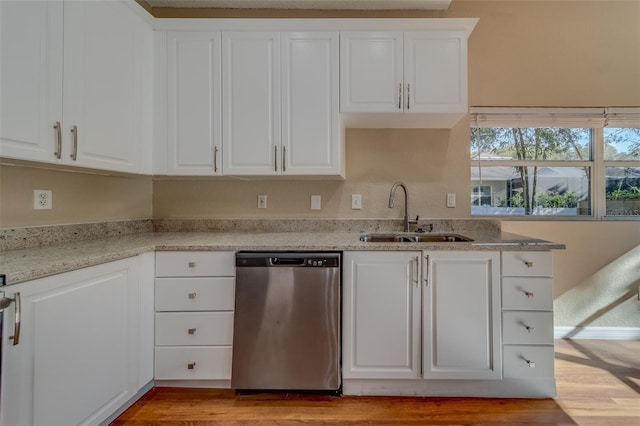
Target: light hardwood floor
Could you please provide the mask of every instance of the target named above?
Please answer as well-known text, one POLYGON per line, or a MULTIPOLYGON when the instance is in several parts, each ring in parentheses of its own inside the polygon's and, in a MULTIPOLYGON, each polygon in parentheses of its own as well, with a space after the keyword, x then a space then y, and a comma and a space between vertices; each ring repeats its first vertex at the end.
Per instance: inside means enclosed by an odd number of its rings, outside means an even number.
POLYGON ((640 341, 588 340, 556 340, 556 374, 558 399, 515 399, 380 397, 339 397, 291 394, 236 395, 230 390, 155 388, 111 424, 121 426, 164 425, 200 426, 205 425, 291 425, 295 424, 318 425, 573 425, 627 425, 640 426, 640 341))

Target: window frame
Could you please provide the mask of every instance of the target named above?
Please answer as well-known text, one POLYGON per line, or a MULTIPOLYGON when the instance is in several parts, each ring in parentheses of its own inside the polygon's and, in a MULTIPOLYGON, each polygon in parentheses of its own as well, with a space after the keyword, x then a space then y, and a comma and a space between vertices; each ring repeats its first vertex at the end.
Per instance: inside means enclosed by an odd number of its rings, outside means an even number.
MULTIPOLYGON (((607 221, 640 221, 640 216, 606 216, 606 167, 629 167, 640 168, 640 160, 604 160, 604 127, 619 128, 640 128, 640 108, 546 108, 470 107, 470 129, 477 127, 519 127, 524 128, 545 127, 578 128, 591 129, 591 160, 486 160, 470 158, 470 167, 480 167, 503 166, 510 167, 521 166, 530 167, 543 165, 549 167, 589 167, 591 173, 589 187, 591 202, 591 214, 571 216, 555 215, 490 215, 505 220, 553 220, 586 221, 598 220, 607 221)), ((478 182, 470 182, 471 188, 483 185, 478 182)), ((470 210, 471 217, 489 217, 481 215, 472 215, 470 210)), ((470 156, 474 155, 469 148, 470 156)))

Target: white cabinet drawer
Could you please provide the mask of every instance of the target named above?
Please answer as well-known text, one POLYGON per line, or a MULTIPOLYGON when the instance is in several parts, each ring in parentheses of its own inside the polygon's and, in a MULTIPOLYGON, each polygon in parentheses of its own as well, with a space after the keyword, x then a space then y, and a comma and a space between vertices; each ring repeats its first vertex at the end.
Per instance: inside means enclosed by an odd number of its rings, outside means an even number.
POLYGON ((503 344, 553 344, 553 316, 552 312, 534 312, 512 311, 503 312, 503 344))
POLYGON ((541 251, 536 252, 519 251, 515 252, 502 252, 502 276, 552 276, 552 253, 541 251))
POLYGON ((553 291, 551 278, 531 277, 504 277, 502 281, 502 305, 503 309, 527 310, 553 310, 553 291))
POLYGON ((235 286, 235 278, 231 277, 225 278, 156 278, 155 283, 155 307, 156 311, 190 311, 233 310, 235 302, 234 298, 235 286))
POLYGON ((504 378, 520 378, 524 379, 537 378, 554 378, 554 346, 537 346, 515 345, 513 346, 505 346, 503 353, 504 378))
POLYGON ((187 312, 183 313, 156 313, 155 334, 155 346, 196 346, 231 345, 233 338, 233 312, 187 312))
POLYGON ((156 277, 187 277, 220 276, 235 276, 235 252, 167 251, 169 252, 156 252, 156 277))
POLYGON ((230 380, 231 376, 232 350, 230 346, 228 347, 157 347, 155 350, 155 380, 230 380))

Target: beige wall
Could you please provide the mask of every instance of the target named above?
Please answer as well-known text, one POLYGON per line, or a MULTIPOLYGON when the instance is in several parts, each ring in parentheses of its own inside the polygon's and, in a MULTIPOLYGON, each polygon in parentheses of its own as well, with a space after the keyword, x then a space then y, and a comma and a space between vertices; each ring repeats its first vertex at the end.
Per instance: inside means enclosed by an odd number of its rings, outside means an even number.
POLYGON ((15 166, 3 164, 0 168, 0 228, 64 224, 131 219, 149 218, 152 214, 152 177, 136 176, 113 176, 52 170, 21 166, 15 166), (52 189, 52 210, 33 210, 33 193, 34 189, 52 189))
POLYGON ((313 217, 348 218, 400 218, 403 214, 402 190, 398 191, 396 209, 387 208, 389 191, 393 182, 399 180, 405 182, 409 190, 410 215, 425 217, 468 217, 470 208, 469 185, 468 147, 469 133, 468 120, 464 119, 454 129, 416 130, 398 130, 348 129, 346 133, 346 180, 325 180, 264 179, 258 178, 247 179, 155 180, 154 185, 154 218, 262 218, 313 217), (458 193, 457 208, 445 208, 446 192, 458 193), (322 195, 322 210, 310 210, 310 195, 322 195), (362 194, 362 210, 351 210, 351 194, 362 194), (267 209, 257 209, 257 194, 268 195, 267 209))
MULTIPOLYGON (((348 177, 344 180, 237 179, 151 180, 145 177, 111 177, 3 166, 0 172, 1 186, 0 227, 24 226, 147 217, 223 217, 296 217, 301 216, 378 218, 401 217, 401 202, 392 210, 386 207, 389 188, 395 180, 404 180, 410 189, 411 214, 426 217, 469 217, 469 165, 467 120, 451 130, 348 130, 346 140, 348 177), (30 208, 33 188, 54 190, 54 211, 35 212, 30 208), (363 194, 363 209, 357 212, 350 209, 350 193, 363 194), (446 192, 458 193, 458 207, 454 209, 444 207, 446 192), (310 211, 309 206, 312 194, 322 194, 322 211, 310 211), (268 210, 256 209, 256 195, 265 193, 269 196, 268 210)), ((469 41, 469 101, 472 106, 640 106, 640 0, 568 1, 534 1, 454 0, 448 12, 298 12, 230 11, 188 12, 199 16, 250 17, 270 16, 351 17, 476 17, 480 20, 469 41)), ((639 269, 640 239, 638 223, 554 222, 504 222, 504 228, 509 231, 566 243, 568 250, 555 252, 556 296, 556 325, 640 326, 640 306, 632 296, 639 269)))

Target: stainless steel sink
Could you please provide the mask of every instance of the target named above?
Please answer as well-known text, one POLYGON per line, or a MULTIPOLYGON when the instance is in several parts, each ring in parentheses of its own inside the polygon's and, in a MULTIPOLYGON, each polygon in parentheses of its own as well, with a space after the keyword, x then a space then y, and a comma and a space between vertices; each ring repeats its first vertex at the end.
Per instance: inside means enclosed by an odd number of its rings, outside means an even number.
POLYGON ((364 234, 360 236, 360 241, 376 243, 377 242, 404 242, 408 243, 425 242, 468 242, 473 241, 473 239, 459 234, 447 233, 389 233, 385 234, 364 234))

